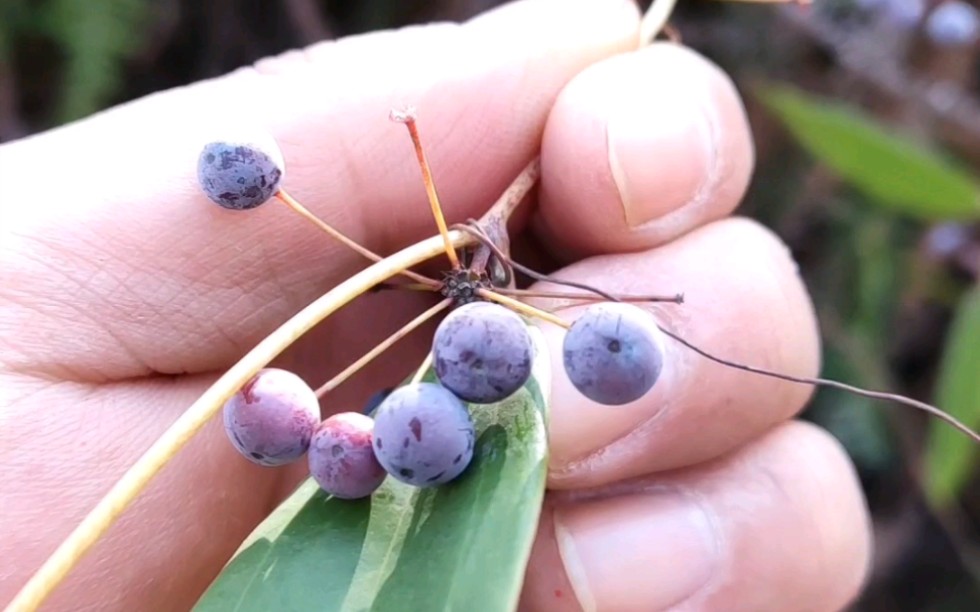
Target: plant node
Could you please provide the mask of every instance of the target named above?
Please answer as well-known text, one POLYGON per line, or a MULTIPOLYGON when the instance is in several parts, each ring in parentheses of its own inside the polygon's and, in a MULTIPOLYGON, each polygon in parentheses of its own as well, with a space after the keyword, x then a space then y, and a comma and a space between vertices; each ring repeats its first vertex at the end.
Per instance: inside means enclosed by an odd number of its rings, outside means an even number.
POLYGON ((492 284, 486 273, 481 273, 469 268, 459 268, 445 273, 441 293, 452 300, 454 308, 473 302, 485 300, 477 293, 482 289, 489 288, 492 284))

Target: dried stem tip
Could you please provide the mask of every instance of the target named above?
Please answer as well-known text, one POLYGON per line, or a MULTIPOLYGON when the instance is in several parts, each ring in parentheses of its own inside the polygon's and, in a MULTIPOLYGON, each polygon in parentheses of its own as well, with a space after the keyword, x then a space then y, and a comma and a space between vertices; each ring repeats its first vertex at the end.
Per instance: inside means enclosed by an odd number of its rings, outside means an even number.
POLYGON ((461 266, 457 255, 449 238, 447 225, 442 210, 436 191, 429 166, 421 142, 416 123, 414 108, 409 107, 401 111, 393 110, 390 114, 391 120, 405 124, 408 130, 413 143, 433 215, 445 245, 445 250, 454 270, 459 270, 461 266))

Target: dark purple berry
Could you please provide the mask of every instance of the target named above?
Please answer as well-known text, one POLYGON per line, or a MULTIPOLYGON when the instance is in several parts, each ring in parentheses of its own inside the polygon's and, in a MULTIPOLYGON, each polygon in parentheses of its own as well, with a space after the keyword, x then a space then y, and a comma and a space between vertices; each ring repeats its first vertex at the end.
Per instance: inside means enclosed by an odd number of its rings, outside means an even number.
POLYGON ((268 368, 262 370, 225 403, 223 411, 223 418, 226 432, 236 449, 249 460, 257 464, 270 467, 284 465, 297 460, 307 451, 313 432, 319 421, 319 402, 314 392, 300 377, 286 370, 268 368))
POLYGON ((398 387, 379 406, 375 418, 373 441, 375 455, 386 471, 399 481, 419 487, 430 487, 446 483, 458 477, 467 467, 472 459, 474 443, 474 426, 465 405, 458 397, 437 384, 424 382, 398 387))
POLYGON ((532 366, 533 344, 525 323, 517 314, 503 306, 487 302, 474 302, 459 307, 449 314, 439 325, 434 335, 433 348, 434 369, 441 384, 464 401, 482 404, 495 403, 507 398, 523 386, 530 377, 532 366))
POLYGON ((209 199, 226 209, 237 210, 253 209, 267 201, 278 191, 283 176, 284 166, 279 150, 271 145, 262 146, 246 142, 215 141, 205 145, 199 156, 197 173, 200 186, 209 199))
POLYGON ((663 351, 654 319, 649 313, 633 305, 622 303, 600 303, 588 307, 582 315, 574 321, 564 338, 563 347, 564 368, 572 384, 585 396, 598 403, 608 405, 623 405, 639 399, 651 389, 660 375, 663 364, 663 351))
POLYGON ((309 469, 312 476, 324 491, 336 497, 344 499, 356 499, 370 496, 382 483, 388 475, 375 456, 372 446, 373 419, 362 414, 350 412, 334 415, 324 420, 317 428, 312 437, 308 454, 309 469))

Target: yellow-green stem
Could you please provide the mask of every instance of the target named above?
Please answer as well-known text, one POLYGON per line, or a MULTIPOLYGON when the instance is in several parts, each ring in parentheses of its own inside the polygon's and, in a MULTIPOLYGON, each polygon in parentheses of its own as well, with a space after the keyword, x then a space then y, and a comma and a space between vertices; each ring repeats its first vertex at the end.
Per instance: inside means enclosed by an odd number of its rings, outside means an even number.
POLYGON ((476 293, 486 299, 494 301, 499 303, 521 313, 547 321, 566 329, 570 328, 570 323, 548 312, 529 305, 514 299, 486 289, 480 289, 476 293))
MULTIPOLYGON (((276 198, 302 217, 309 221, 322 231, 369 260, 376 262, 380 261, 384 258, 362 246, 319 218, 282 188, 275 194, 276 198)), ((406 269, 400 273, 429 288, 438 287, 439 282, 406 269)))
POLYGON ((431 366, 433 362, 433 352, 430 350, 416 372, 411 381, 412 384, 418 384, 422 379, 427 371, 431 366))

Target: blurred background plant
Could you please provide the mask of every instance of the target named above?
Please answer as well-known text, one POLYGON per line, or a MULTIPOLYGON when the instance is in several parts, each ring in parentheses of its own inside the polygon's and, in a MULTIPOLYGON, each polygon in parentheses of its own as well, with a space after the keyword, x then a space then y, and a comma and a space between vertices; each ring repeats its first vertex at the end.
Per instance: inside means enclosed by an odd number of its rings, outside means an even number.
MULTIPOLYGON (((740 213, 763 221, 789 243, 814 298, 824 334, 824 375, 861 386, 891 390, 938 404, 975 428, 980 427, 980 102, 980 9, 964 0, 816 0, 808 6, 681 0, 672 22, 683 41, 729 71, 745 98, 758 149, 757 171, 740 213)), ((126 100, 223 73, 271 54, 325 39, 435 20, 461 20, 502 3, 498 0, 277 0, 218 0, 203 3, 190 0, 0 0, 0 141, 9 141, 80 118, 126 100)), ((869 586, 854 610, 980 610, 980 480, 975 449, 964 437, 912 410, 821 390, 803 416, 828 428, 841 440, 858 466, 875 520, 876 558, 869 586)))

